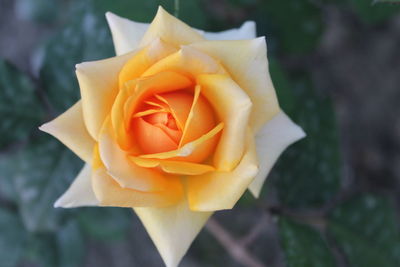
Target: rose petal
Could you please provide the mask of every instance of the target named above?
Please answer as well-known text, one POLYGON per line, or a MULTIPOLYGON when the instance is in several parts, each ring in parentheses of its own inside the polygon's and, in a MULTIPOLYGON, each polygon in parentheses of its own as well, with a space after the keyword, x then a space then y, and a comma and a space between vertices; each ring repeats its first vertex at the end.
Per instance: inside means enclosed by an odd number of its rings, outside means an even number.
POLYGON ((142 118, 135 118, 132 123, 132 130, 134 134, 136 142, 139 146, 142 152, 147 154, 156 153, 160 153, 176 149, 178 145, 170 135, 164 130, 160 127, 155 126, 147 122, 142 118))
POLYGON ((260 164, 260 170, 252 183, 250 184, 249 189, 255 197, 259 196, 262 186, 268 174, 281 153, 290 145, 306 136, 303 130, 299 126, 292 122, 288 116, 284 112, 280 111, 277 115, 270 120, 256 135, 256 141, 257 153, 260 164))
POLYGON ((86 162, 90 163, 92 158, 93 149, 95 142, 88 132, 84 123, 82 110, 82 106, 81 101, 79 101, 65 112, 56 118, 49 122, 42 125, 39 129, 52 135, 59 140, 69 148, 83 160, 86 162))
MULTIPOLYGON (((191 106, 190 111, 187 116, 187 118, 179 145, 180 147, 183 145, 195 140, 212 129, 216 124, 212 107, 205 98, 200 94, 201 90, 201 86, 197 85, 194 93, 193 102, 191 106)), ((205 154, 205 158, 209 156, 205 154)))
POLYGON ((140 46, 144 46, 148 44, 156 38, 160 38, 166 42, 174 45, 178 47, 181 45, 197 42, 204 40, 203 37, 189 26, 178 19, 171 15, 167 12, 160 6, 159 7, 157 13, 140 43, 140 46))
POLYGON ((231 171, 237 164, 243 155, 245 144, 245 135, 252 104, 249 98, 239 86, 231 79, 227 75, 209 74, 207 75, 199 75, 197 78, 197 83, 201 86, 203 95, 208 99, 211 104, 214 104, 214 108, 219 118, 225 125, 218 145, 214 155, 214 162, 218 171, 231 171))
POLYGON ((153 170, 140 167, 129 161, 126 152, 120 149, 115 141, 115 137, 112 130, 110 120, 107 119, 101 131, 99 139, 99 150, 101 159, 107 170, 107 173, 118 183, 120 187, 133 189, 146 192, 160 191, 165 189, 169 180, 159 172, 153 170))
POLYGON ((118 76, 122 67, 133 55, 133 53, 98 61, 86 62, 76 65, 76 74, 79 82, 81 93, 83 112, 85 124, 91 136, 96 140, 98 139, 98 134, 105 119, 110 112, 113 103, 118 91, 118 76))
POLYGON ((183 188, 179 178, 172 176, 168 177, 168 181, 164 190, 155 192, 145 192, 127 188, 123 188, 110 176, 109 176, 100 159, 99 152, 95 148, 92 179, 93 190, 101 206, 130 207, 164 207, 175 204, 181 200, 183 196, 183 188))
POLYGON ((106 15, 107 21, 111 31, 116 55, 121 55, 129 52, 139 47, 140 40, 142 39, 149 26, 149 23, 143 23, 135 22, 125 18, 118 16, 111 12, 107 12, 106 15))
POLYGON ((258 162, 252 133, 248 129, 246 137, 246 150, 243 157, 240 162, 232 172, 225 172, 217 171, 197 176, 187 177, 187 191, 189 204, 191 210, 200 211, 213 211, 225 209, 232 209, 235 204, 243 194, 258 172, 258 162))
POLYGON ((256 37, 256 25, 254 21, 247 21, 242 24, 240 28, 236 28, 223 31, 219 32, 204 32, 203 36, 208 40, 237 40, 252 39, 256 37))
POLYGON ((193 85, 193 82, 185 76, 172 71, 164 71, 153 76, 125 83, 125 85, 119 92, 112 108, 111 116, 112 124, 117 135, 117 139, 118 143, 122 149, 127 150, 131 148, 134 144, 132 142, 133 140, 128 133, 131 125, 131 119, 138 105, 151 96, 158 93, 162 93, 172 91, 189 87, 193 85))
POLYGON ((207 54, 218 59, 238 84, 249 96, 253 104, 253 107, 250 120, 250 124, 255 133, 269 120, 279 112, 279 106, 274 88, 271 81, 268 69, 268 63, 267 59, 265 37, 255 39, 236 41, 208 41, 189 45, 207 54))
POLYGON ((212 213, 210 212, 194 212, 189 209, 186 201, 183 201, 178 204, 167 208, 133 208, 142 222, 158 250, 162 257, 167 267, 176 267, 179 263, 191 244, 202 228, 212 213))
POLYGON ((206 142, 213 140, 224 127, 224 123, 220 123, 210 131, 199 138, 193 141, 186 144, 178 149, 166 152, 151 154, 145 154, 138 156, 142 158, 166 159, 172 159, 177 160, 181 159, 187 161, 193 162, 197 162, 197 157, 203 157, 200 155, 193 158, 189 156, 195 155, 198 150, 202 151, 202 148, 207 146, 206 142))
POLYGON ((135 79, 139 77, 151 66, 155 63, 169 55, 179 50, 164 42, 158 38, 157 38, 144 48, 140 50, 130 59, 126 63, 121 70, 119 74, 119 84, 121 88, 127 81, 135 79))
POLYGON ((143 76, 150 76, 163 71, 172 70, 183 73, 187 75, 195 77, 200 74, 209 73, 216 73, 223 74, 226 72, 223 68, 215 59, 204 53, 198 50, 188 46, 182 46, 180 50, 157 62, 144 73, 143 76))
POLYGON ((200 164, 188 162, 176 161, 161 160, 157 159, 151 159, 136 157, 129 157, 133 162, 139 166, 147 168, 151 168, 160 167, 164 171, 168 173, 182 175, 198 175, 206 173, 216 169, 212 166, 204 164, 200 164))
POLYGON ((73 182, 64 194, 55 202, 54 207, 57 208, 57 207, 70 208, 85 206, 96 206, 100 204, 96 197, 93 191, 91 183, 91 169, 90 165, 86 164, 85 165, 80 172, 73 182))
POLYGON ((175 119, 177 123, 177 125, 182 131, 183 129, 185 124, 191 108, 193 100, 193 95, 192 95, 188 93, 176 92, 172 92, 170 93, 164 94, 162 95, 162 99, 164 99, 175 119))

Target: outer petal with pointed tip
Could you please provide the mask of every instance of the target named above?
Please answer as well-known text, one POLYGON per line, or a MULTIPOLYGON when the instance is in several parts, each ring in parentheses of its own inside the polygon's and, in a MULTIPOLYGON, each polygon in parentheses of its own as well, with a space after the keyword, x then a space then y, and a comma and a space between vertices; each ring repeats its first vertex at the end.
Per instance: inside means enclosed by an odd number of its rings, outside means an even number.
POLYGON ((262 128, 256 135, 256 145, 260 168, 259 172, 249 187, 249 189, 255 197, 259 196, 263 184, 269 172, 282 152, 291 144, 305 137, 304 131, 289 118, 286 114, 281 111, 262 128))
POLYGON ((84 120, 89 133, 96 140, 98 140, 98 134, 105 119, 110 112, 113 103, 118 91, 118 76, 122 67, 135 53, 130 53, 125 55, 97 61, 86 62, 76 65, 76 74, 79 82, 81 93, 84 120))
POLYGON ((232 77, 249 96, 253 104, 252 113, 250 119, 250 124, 254 133, 255 133, 268 121, 279 112, 279 107, 275 91, 271 81, 268 69, 268 63, 267 59, 265 38, 256 38, 258 39, 234 41, 207 41, 189 45, 195 48, 210 56, 218 59, 232 77))
POLYGON ((55 202, 54 207, 72 208, 76 207, 87 206, 96 206, 100 204, 95 195, 92 188, 91 181, 91 169, 90 165, 86 164, 73 182, 65 193, 55 202))
MULTIPOLYGON (((112 35, 116 53, 118 55, 122 55, 138 48, 141 40, 148 29, 150 24, 137 22, 124 18, 107 11, 106 16, 112 35)), ((196 30, 197 34, 203 35, 206 40, 234 40, 251 39, 256 37, 256 24, 252 21, 247 21, 239 28, 237 28, 219 32, 205 32, 201 30, 196 30)))
POLYGON ((256 25, 254 21, 247 21, 242 24, 240 28, 231 29, 219 32, 204 32, 204 35, 205 39, 210 40, 237 40, 252 39, 256 37, 256 25))
POLYGON ((155 17, 151 23, 148 29, 144 35, 140 43, 140 47, 144 46, 152 42, 156 38, 160 38, 167 43, 172 44, 178 47, 181 45, 184 45, 205 40, 199 33, 183 22, 173 16, 167 12, 160 6, 155 17))
POLYGON ((116 55, 121 55, 129 52, 135 49, 139 46, 140 41, 147 30, 150 24, 146 23, 135 22, 125 18, 116 15, 110 12, 106 12, 106 16, 112 35, 114 45, 116 53, 116 55))
POLYGON ((42 125, 39 129, 52 135, 59 140, 69 148, 82 159, 86 162, 90 163, 92 157, 93 149, 95 142, 88 132, 84 123, 82 111, 82 106, 81 101, 79 101, 65 112, 53 120, 47 123, 42 125))
POLYGON ((155 244, 167 267, 176 267, 179 263, 193 241, 213 212, 194 212, 190 210, 186 201, 183 201, 178 204, 167 208, 134 208, 135 211, 144 225, 151 238, 155 244))

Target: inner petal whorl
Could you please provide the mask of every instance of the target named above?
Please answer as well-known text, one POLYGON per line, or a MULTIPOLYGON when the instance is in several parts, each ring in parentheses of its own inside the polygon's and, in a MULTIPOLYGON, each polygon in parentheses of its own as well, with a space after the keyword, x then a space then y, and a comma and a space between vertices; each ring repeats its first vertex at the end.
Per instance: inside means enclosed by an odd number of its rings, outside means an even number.
MULTIPOLYGON (((193 92, 189 89, 187 89, 154 95, 145 100, 132 117, 131 132, 136 143, 144 154, 150 154, 166 152, 177 149, 182 145, 183 138, 188 141, 194 140, 212 129, 215 125, 213 110, 209 104, 203 97, 195 98, 193 92), (195 132, 186 130, 187 126, 191 126, 195 132), (183 137, 187 133, 193 136, 183 137)), ((202 154, 206 155, 210 154, 214 147, 205 149, 210 151, 202 154)), ((203 160, 204 156, 198 159, 203 160)))

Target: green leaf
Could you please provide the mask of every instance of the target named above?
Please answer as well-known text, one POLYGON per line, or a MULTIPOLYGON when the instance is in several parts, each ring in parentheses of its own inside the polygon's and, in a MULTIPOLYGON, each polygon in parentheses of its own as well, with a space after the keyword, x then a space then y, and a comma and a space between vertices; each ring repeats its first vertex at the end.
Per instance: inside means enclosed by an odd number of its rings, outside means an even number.
POLYGON ((336 240, 337 244, 345 254, 351 267, 369 267, 384 266, 391 267, 400 266, 400 236, 399 227, 394 208, 387 199, 380 197, 367 194, 353 199, 336 208, 331 214, 328 229, 336 240))
POLYGON ((22 73, 9 63, 0 59, 0 149, 2 149, 9 144, 26 139, 31 133, 33 128, 38 126, 43 114, 39 101, 35 94, 34 85, 30 78, 22 73))
POLYGON ((51 103, 58 112, 64 111, 77 101, 80 97, 80 92, 77 80, 75 74, 75 65, 81 62, 106 58, 114 55, 114 51, 112 43, 111 34, 108 28, 104 14, 100 14, 95 12, 88 1, 82 1, 73 5, 70 13, 71 21, 64 29, 51 39, 43 49, 44 53, 40 70, 40 78, 51 103))
POLYGON ((271 76, 275 86, 282 109, 297 123, 302 127, 307 135, 304 139, 290 147, 282 156, 279 160, 272 174, 273 180, 277 187, 280 200, 285 204, 295 208, 300 208, 319 207, 334 197, 338 190, 340 185, 339 175, 341 166, 340 162, 337 129, 334 113, 330 99, 315 92, 314 87, 311 81, 306 75, 294 76, 292 81, 289 81, 276 61, 272 61, 270 65, 271 76))
POLYGON ((373 1, 374 5, 376 3, 399 3, 400 1, 400 0, 375 0, 373 1))
POLYGON ((320 10, 309 0, 300 1, 296 0, 280 1, 282 0, 271 0, 267 1, 263 1, 256 9, 257 26, 263 33, 268 32, 277 37, 279 43, 278 46, 283 49, 283 51, 296 54, 302 54, 312 51, 318 43, 322 32, 322 28, 323 24, 320 10))
POLYGON ((0 158, 0 166, 13 182, 14 192, 22 219, 25 226, 29 231, 56 231, 62 210, 53 208, 53 203, 67 188, 78 172, 82 164, 81 161, 66 148, 53 138, 49 136, 46 136, 27 146, 15 154, 0 158))
POLYGON ((336 266, 334 258, 330 251, 326 242, 319 232, 309 226, 298 223, 283 217, 279 221, 279 235, 280 233, 282 247, 285 255, 286 262, 288 267, 332 267, 336 266))
POLYGON ((25 252, 25 260, 36 265, 33 266, 48 267, 52 267, 57 266, 57 257, 58 259, 57 250, 57 244, 55 239, 55 235, 47 233, 46 234, 40 233, 42 234, 34 234, 30 236, 28 243, 28 247, 25 252))
POLYGON ((388 5, 376 4, 374 5, 372 1, 362 0, 349 0, 351 6, 355 11, 358 16, 366 23, 371 24, 377 24, 383 22, 388 19, 399 13, 400 7, 396 5, 388 5))
POLYGON ((88 234, 92 238, 103 241, 116 240, 121 240, 127 236, 127 231, 130 229, 131 225, 133 211, 130 209, 124 209, 108 208, 103 207, 99 208, 82 208, 78 214, 78 220, 84 232, 88 234))
POLYGON ((27 237, 24 228, 17 215, 4 209, 0 209, 0 227, 1 231, 0 240, 0 262, 2 267, 10 267, 17 266, 24 252, 26 245, 27 237))
MULTIPOLYGON (((95 6, 100 12, 105 12, 110 11, 120 16, 128 18, 135 21, 150 23, 153 19, 157 11, 159 4, 170 13, 174 15, 174 1, 160 0, 148 0, 139 2, 135 1, 115 0, 116 1, 102 0, 97 0, 93 2, 95 6)), ((201 4, 199 0, 191 0, 189 1, 180 1, 180 7, 179 18, 191 26, 203 29, 206 23, 206 15, 202 9, 201 4)))
POLYGON ((48 0, 34 0, 36 1, 28 0, 15 0, 15 6, 16 12, 19 17, 26 20, 31 20, 39 22, 47 23, 51 22, 57 18, 58 13, 59 9, 58 8, 60 1, 48 0))
POLYGON ((69 221, 66 225, 57 232, 57 240, 59 260, 59 265, 57 266, 64 267, 74 267, 81 266, 84 258, 85 252, 85 246, 83 238, 77 222, 75 221, 69 221))

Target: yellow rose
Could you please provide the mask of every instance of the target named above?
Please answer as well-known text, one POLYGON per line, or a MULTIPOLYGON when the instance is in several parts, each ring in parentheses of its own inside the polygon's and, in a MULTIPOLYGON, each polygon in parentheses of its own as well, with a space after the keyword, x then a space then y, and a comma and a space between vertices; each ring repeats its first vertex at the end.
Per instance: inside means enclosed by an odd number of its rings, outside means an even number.
POLYGON ((304 136, 304 132, 280 110, 268 70, 265 38, 255 38, 255 22, 247 22, 240 28, 218 33, 209 33, 191 28, 160 8, 151 24, 136 23, 109 13, 105 14, 112 32, 117 57, 78 64, 76 68, 82 99, 59 117, 41 127, 43 131, 53 134, 87 163, 68 190, 55 203, 55 207, 102 206, 132 207, 140 218, 155 244, 167 266, 176 266, 213 211, 232 208, 247 188, 257 197, 264 181, 273 164, 286 147, 304 136))

